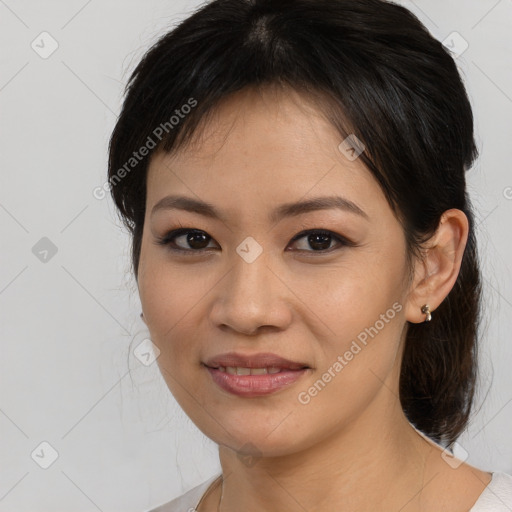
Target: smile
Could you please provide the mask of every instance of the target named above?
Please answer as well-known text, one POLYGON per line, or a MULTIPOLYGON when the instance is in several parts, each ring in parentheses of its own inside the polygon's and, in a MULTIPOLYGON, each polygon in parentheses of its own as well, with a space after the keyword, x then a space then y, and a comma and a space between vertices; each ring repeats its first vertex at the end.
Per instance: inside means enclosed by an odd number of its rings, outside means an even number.
POLYGON ((225 372, 232 375, 252 375, 275 374, 280 372, 284 369, 275 367, 261 368, 234 367, 227 366, 229 367, 223 367, 221 366, 217 368, 220 372, 225 372))
POLYGON ((244 368, 237 367, 213 368, 205 366, 215 384, 224 391, 237 396, 249 398, 269 395, 289 387, 300 379, 304 374, 311 369, 305 368, 295 370, 275 368, 244 368))

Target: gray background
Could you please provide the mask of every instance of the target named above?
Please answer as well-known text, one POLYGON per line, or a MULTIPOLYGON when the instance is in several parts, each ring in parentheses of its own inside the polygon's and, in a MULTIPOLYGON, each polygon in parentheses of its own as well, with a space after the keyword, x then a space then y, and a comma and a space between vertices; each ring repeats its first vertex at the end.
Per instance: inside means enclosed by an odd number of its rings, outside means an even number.
MULTIPOLYGON (((201 434, 176 405, 154 364, 145 366, 130 351, 149 334, 139 317, 140 307, 135 284, 129 273, 129 237, 122 231, 110 198, 96 199, 91 191, 105 182, 108 139, 121 105, 123 84, 146 49, 174 23, 200 4, 196 1, 130 0, 80 0, 56 1, 0 0, 0 160, 1 164, 0 217, 1 226, 0 309, 2 351, 0 361, 0 511, 140 511, 160 503, 205 480, 219 470, 215 445, 201 434), (54 39, 59 47, 46 58, 54 39), (47 469, 40 467, 52 463, 53 449, 59 455, 47 469)), ((457 52, 469 45, 457 59, 474 106, 481 157, 468 175, 470 193, 478 213, 478 235, 485 279, 485 318, 481 358, 482 379, 473 422, 454 452, 480 468, 512 472, 512 345, 511 341, 512 315, 511 256, 512 180, 510 154, 512 128, 512 0, 402 0, 440 41, 447 39, 457 52)))

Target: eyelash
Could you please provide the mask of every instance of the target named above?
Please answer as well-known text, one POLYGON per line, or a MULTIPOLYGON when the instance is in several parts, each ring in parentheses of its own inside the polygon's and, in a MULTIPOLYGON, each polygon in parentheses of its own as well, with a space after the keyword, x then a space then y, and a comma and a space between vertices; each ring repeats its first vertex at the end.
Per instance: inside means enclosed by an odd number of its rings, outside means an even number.
MULTIPOLYGON (((161 237, 157 237, 156 242, 157 245, 166 246, 169 250, 180 253, 195 253, 197 254, 209 252, 210 249, 185 249, 174 246, 174 239, 182 235, 190 233, 204 233, 210 240, 208 241, 214 240, 204 231, 192 228, 182 228, 178 229, 172 230, 161 237)), ((344 237, 338 234, 328 230, 316 229, 310 229, 301 232, 291 239, 291 243, 313 234, 330 236, 339 243, 338 249, 344 246, 352 247, 356 245, 344 237)), ((316 250, 300 250, 298 252, 318 254, 329 254, 337 249, 336 247, 327 249, 315 251, 316 250)))

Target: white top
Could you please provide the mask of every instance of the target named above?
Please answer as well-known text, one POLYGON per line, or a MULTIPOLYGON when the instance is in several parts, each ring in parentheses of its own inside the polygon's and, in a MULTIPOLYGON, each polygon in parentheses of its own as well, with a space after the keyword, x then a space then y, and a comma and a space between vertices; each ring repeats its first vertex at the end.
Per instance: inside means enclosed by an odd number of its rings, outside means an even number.
MULTIPOLYGON (((506 473, 497 471, 499 472, 492 472, 492 478, 469 512, 512 512, 512 476, 506 473)), ((221 475, 215 475, 206 481, 193 488, 179 497, 146 512, 195 512, 201 499, 206 492, 221 475)))

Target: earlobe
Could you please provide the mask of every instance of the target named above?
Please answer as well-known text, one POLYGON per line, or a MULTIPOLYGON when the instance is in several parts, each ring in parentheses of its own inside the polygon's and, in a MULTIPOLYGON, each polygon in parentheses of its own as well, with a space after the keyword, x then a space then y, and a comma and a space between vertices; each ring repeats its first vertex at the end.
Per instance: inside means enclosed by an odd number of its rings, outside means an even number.
POLYGON ((425 321, 427 322, 431 321, 431 316, 430 307, 428 304, 424 304, 421 308, 421 312, 426 315, 425 321))
POLYGON ((425 321, 428 316, 432 314, 438 303, 434 301, 433 284, 430 278, 434 272, 431 268, 433 264, 433 260, 427 249, 424 253, 424 258, 420 261, 416 262, 414 278, 410 286, 405 308, 405 316, 406 320, 412 323, 421 323, 425 321))
POLYGON ((461 210, 451 209, 444 212, 441 217, 437 231, 428 243, 427 247, 424 251, 424 259, 418 263, 413 282, 411 286, 406 306, 406 319, 412 323, 420 323, 429 320, 430 314, 442 303, 453 287, 457 279, 468 237, 469 224, 466 215, 461 210))

